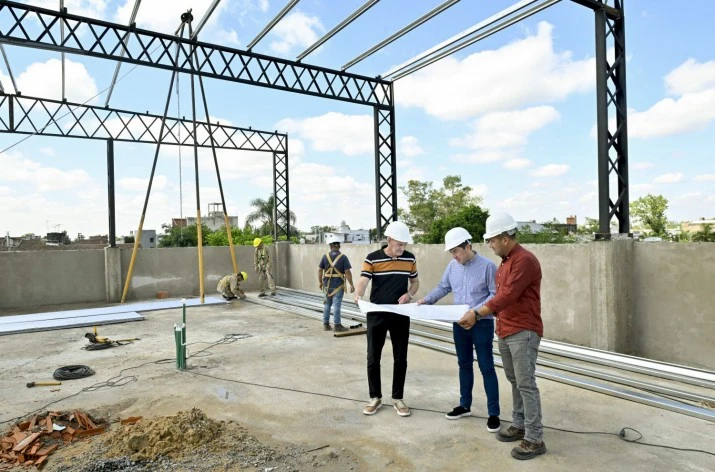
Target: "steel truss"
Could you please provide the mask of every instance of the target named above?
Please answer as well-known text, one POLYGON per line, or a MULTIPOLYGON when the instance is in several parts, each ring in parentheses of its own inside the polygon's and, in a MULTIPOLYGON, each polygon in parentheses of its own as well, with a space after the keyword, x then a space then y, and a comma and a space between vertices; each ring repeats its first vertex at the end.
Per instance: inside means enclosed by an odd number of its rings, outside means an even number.
MULTIPOLYGON (((196 75, 370 106, 394 127, 394 99, 392 82, 379 78, 372 78, 221 46, 117 24, 4 0, 0 0, 0 41, 7 44, 96 57, 196 75), (65 30, 64 40, 61 35, 61 29, 65 30)), ((397 219, 394 128, 392 138, 385 140, 376 139, 376 146, 382 141, 381 150, 375 149, 376 187, 378 195, 387 194, 389 198, 377 201, 378 215, 376 222, 378 238, 388 222, 397 219), (378 159, 379 155, 386 156, 381 163, 378 159)), ((284 211, 288 210, 288 201, 286 193, 284 211)), ((276 184, 276 188, 287 187, 287 170, 285 186, 276 184)), ((276 194, 276 202, 284 200, 276 194)), ((277 162, 276 170, 283 164, 277 162)))
MULTIPOLYGON (((164 132, 159 140, 162 116, 148 113, 139 113, 130 111, 20 95, 12 95, 0 94, 0 133, 36 134, 46 136, 83 138, 88 139, 172 145, 192 146, 195 142, 192 121, 181 118, 167 117, 164 132)), ((287 152, 287 135, 283 133, 263 131, 224 125, 217 123, 197 122, 197 146, 206 148, 274 152, 287 152)))

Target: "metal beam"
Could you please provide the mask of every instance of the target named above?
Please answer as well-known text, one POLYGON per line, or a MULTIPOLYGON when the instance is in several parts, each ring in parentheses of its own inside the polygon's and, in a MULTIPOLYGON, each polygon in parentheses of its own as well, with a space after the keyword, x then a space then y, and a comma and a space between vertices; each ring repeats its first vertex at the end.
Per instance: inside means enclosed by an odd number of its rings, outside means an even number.
POLYGON ((4 0, 0 4, 0 40, 9 44, 96 57, 191 74, 189 59, 190 50, 195 46, 199 59, 196 73, 207 77, 360 104, 390 108, 392 82, 388 81, 272 57, 212 44, 69 14, 61 14, 56 11, 4 0), (59 38, 59 22, 64 22, 68 32, 64 45, 59 38), (178 59, 174 60, 171 48, 178 45, 180 52, 178 59), (123 41, 125 37, 130 38, 125 46, 123 41))
POLYGON ((220 2, 220 0, 214 0, 207 10, 206 12, 199 22, 195 30, 193 30, 190 36, 191 39, 194 39, 198 37, 198 35, 205 25, 210 17, 213 13, 220 2))
MULTIPOLYGON (((517 22, 516 21, 510 22, 499 28, 500 22, 510 17, 519 11, 541 0, 521 0, 521 1, 499 12, 435 46, 421 53, 398 66, 397 66, 383 74, 382 77, 391 77, 408 70, 412 72, 415 65, 421 64, 428 65, 458 50, 482 39, 489 35, 472 37, 475 34, 493 25, 497 25, 492 30, 492 34, 517 22), (445 51, 450 51, 449 54, 444 54, 445 51)), ((551 0, 547 6, 556 3, 561 0, 551 0)))
MULTIPOLYGON (((105 107, 108 107, 113 91, 115 85, 118 77, 122 62, 118 61, 116 65, 113 77, 111 82, 109 88, 105 102, 105 107)), ((132 27, 135 23, 136 18, 141 1, 142 0, 136 0, 129 20, 129 26, 132 27)), ((126 46, 129 38, 127 35, 123 40, 124 48, 120 51, 120 55, 124 57, 126 46)))
POLYGON ((453 45, 432 57, 397 74, 392 79, 397 80, 413 73, 458 51, 486 38, 535 14, 557 3, 562 0, 547 0, 542 3, 511 18, 461 43, 453 45))
POLYGON ((620 17, 622 13, 619 9, 610 6, 603 0, 572 0, 573 2, 591 9, 595 11, 603 10, 610 19, 616 19, 620 17))
MULTIPOLYGON (((158 144, 162 115, 136 112, 26 96, 2 94, 0 98, 0 133, 10 133, 91 139, 158 144), (64 120, 62 126, 57 122, 64 120)), ((287 134, 227 126, 217 123, 197 122, 198 147, 211 148, 213 139, 215 148, 226 149, 275 152, 287 152, 287 134)), ((193 145, 194 137, 192 121, 183 118, 167 117, 165 128, 161 141, 161 145, 193 145)))
POLYGON ((9 75, 13 86, 14 90, 15 93, 20 94, 20 92, 17 87, 8 58, 5 51, 4 45, 0 42, 0 52, 1 52, 9 75))
POLYGON ((342 21, 331 30, 300 54, 297 56, 296 60, 300 61, 335 35, 347 26, 381 0, 369 0, 358 9, 342 21))
POLYGON ((409 24, 363 53, 351 60, 341 67, 343 71, 355 65, 393 42, 446 10, 460 1, 461 0, 448 0, 443 3, 421 17, 409 24))
POLYGON ((258 44, 259 41, 264 38, 273 27, 289 13, 300 0, 291 0, 284 7, 261 31, 251 42, 249 42, 246 48, 249 51, 258 44))
MULTIPOLYGON (((63 101, 66 99, 65 74, 65 54, 63 51, 61 54, 61 97, 63 101)), ((65 37, 64 24, 61 24, 61 40, 64 44, 65 37)), ((60 12, 66 12, 64 5, 64 0, 60 0, 60 12)))
POLYGON ((114 143, 112 139, 107 139, 107 178, 108 200, 109 233, 108 238, 109 247, 116 248, 116 223, 115 200, 114 148, 114 143))

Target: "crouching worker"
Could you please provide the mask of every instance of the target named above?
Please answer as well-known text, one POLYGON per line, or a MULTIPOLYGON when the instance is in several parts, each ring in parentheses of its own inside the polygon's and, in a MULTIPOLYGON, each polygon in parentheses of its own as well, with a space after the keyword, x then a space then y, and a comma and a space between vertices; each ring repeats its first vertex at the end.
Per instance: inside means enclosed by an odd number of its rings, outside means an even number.
POLYGON ((233 300, 237 298, 243 299, 247 298, 239 283, 247 280, 247 272, 238 272, 240 273, 231 274, 224 276, 219 282, 217 286, 217 291, 221 293, 224 299, 229 300, 233 300))

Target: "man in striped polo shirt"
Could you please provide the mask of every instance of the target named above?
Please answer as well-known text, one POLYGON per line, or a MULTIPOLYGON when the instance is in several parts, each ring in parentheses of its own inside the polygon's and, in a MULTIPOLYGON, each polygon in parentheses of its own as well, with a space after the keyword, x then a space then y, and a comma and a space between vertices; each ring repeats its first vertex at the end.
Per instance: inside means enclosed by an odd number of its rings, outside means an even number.
MULTIPOLYGON (((387 238, 387 244, 380 249, 369 254, 365 260, 356 292, 355 301, 357 302, 364 296, 368 283, 372 282, 370 302, 377 304, 400 304, 409 303, 414 297, 419 287, 419 283, 415 255, 405 250, 406 245, 413 243, 407 227, 403 222, 394 221, 388 225, 384 233, 387 238)), ((394 363, 392 389, 393 406, 399 416, 410 416, 410 411, 403 400, 407 363, 407 357, 410 323, 410 317, 389 312, 371 312, 366 315, 367 323, 367 367, 370 401, 363 410, 364 415, 374 415, 382 405, 380 366, 381 355, 388 331, 391 339, 394 363)))

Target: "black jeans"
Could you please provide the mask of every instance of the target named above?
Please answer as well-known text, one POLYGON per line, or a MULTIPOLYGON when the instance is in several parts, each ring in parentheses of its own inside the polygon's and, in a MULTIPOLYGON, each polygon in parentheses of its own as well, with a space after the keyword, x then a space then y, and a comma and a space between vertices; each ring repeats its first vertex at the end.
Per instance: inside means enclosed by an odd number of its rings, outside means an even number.
POLYGON ((410 317, 387 312, 372 312, 367 314, 367 370, 370 398, 382 398, 380 364, 382 350, 385 343, 387 331, 389 332, 392 345, 394 363, 393 372, 392 399, 403 399, 404 388, 407 366, 407 357, 410 322, 410 317))

